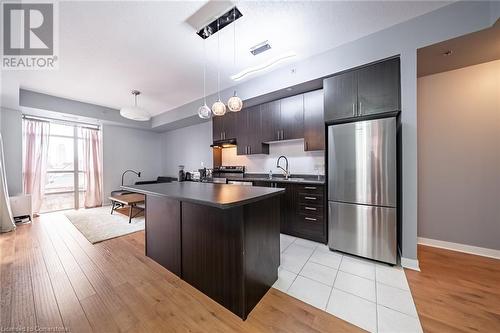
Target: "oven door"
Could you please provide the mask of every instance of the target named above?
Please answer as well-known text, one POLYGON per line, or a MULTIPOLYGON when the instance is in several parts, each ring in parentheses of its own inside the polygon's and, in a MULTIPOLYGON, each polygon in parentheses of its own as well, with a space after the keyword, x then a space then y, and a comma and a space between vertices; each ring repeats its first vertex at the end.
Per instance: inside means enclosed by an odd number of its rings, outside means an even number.
POLYGON ((230 180, 226 183, 233 185, 248 186, 253 186, 253 183, 250 181, 236 181, 230 180))

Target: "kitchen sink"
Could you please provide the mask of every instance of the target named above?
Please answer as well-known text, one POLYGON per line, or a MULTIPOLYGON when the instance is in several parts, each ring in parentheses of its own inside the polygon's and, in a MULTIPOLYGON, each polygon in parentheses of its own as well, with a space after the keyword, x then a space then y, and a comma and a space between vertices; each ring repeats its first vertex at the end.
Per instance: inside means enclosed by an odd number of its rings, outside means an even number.
POLYGON ((303 181, 306 179, 302 178, 289 178, 288 181, 303 181))
POLYGON ((293 177, 286 179, 283 177, 274 177, 269 180, 276 181, 295 181, 300 182, 298 181, 303 181, 306 179, 304 178, 297 178, 293 177))

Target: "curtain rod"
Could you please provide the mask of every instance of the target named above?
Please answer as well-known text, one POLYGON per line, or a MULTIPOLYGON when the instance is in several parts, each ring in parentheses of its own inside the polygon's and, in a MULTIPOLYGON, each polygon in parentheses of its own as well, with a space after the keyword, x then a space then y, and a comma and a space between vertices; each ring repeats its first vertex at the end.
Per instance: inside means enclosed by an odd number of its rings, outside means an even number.
POLYGON ((81 125, 78 127, 93 129, 100 129, 100 125, 96 124, 87 123, 78 121, 64 120, 54 118, 44 117, 35 116, 23 114, 22 117, 24 119, 28 119, 41 121, 59 123, 67 125, 67 124, 76 125, 81 125))

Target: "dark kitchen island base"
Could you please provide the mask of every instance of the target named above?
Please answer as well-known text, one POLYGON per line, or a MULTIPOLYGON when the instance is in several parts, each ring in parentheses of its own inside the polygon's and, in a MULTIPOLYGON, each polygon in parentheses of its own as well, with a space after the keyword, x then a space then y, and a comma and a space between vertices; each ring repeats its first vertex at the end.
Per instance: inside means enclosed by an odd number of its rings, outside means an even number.
POLYGON ((277 279, 277 275, 280 258, 280 200, 279 196, 266 197, 258 201, 223 209, 203 204, 153 195, 146 195, 146 255, 243 319, 246 317, 277 279))

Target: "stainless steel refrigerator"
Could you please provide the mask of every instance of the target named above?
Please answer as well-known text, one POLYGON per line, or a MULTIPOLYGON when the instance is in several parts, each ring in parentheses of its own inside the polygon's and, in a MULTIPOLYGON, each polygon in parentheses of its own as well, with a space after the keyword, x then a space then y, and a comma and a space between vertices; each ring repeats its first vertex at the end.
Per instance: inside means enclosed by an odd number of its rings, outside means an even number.
POLYGON ((328 127, 328 184, 329 228, 329 248, 396 265, 397 256, 397 121, 395 117, 332 125, 328 127))

